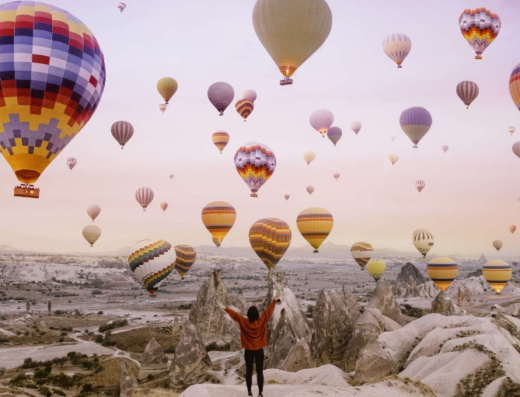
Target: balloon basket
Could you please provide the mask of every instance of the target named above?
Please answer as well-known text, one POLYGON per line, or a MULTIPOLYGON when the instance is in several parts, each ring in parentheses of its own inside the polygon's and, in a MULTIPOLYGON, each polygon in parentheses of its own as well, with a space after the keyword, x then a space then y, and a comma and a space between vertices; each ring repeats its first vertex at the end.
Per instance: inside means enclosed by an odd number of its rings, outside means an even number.
POLYGON ((414 149, 418 149, 418 146, 416 145, 413 146, 414 149))
POLYGON ((259 195, 255 193, 251 193, 250 197, 252 197, 257 198, 258 196, 259 195))
POLYGON ((291 85, 293 84, 293 80, 290 78, 285 78, 282 80, 280 80, 280 85, 283 86, 287 85, 291 85))
POLYGON ((400 65, 398 65, 397 68, 402 68, 402 66, 400 65))
POLYGON ((477 55, 476 57, 475 55, 475 59, 481 60, 482 58, 482 56, 481 55, 477 55))
POLYGON ((22 184, 20 185, 15 187, 14 190, 14 196, 17 197, 35 198, 39 198, 40 189, 39 188, 35 188, 34 185, 30 184, 22 184))
POLYGON ((319 251, 318 250, 314 250, 313 253, 319 253, 319 251))

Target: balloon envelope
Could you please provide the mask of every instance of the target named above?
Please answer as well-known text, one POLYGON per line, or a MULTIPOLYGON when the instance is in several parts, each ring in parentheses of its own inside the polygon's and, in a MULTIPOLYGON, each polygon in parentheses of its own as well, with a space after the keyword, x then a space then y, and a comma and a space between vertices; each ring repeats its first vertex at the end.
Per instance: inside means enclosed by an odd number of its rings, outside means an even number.
POLYGON ((312 196, 312 194, 314 191, 314 187, 312 186, 307 186, 307 188, 306 189, 310 196, 311 194, 312 196))
POLYGON ((213 238, 214 243, 219 247, 224 238, 232 228, 236 220, 236 209, 230 204, 223 201, 215 201, 206 205, 203 209, 201 214, 201 218, 204 225, 211 234, 213 238))
POLYGON ((310 116, 309 121, 312 127, 317 131, 324 137, 328 130, 332 125, 334 121, 334 116, 332 112, 328 110, 324 109, 320 109, 313 112, 310 116))
POLYGON ((478 8, 473 10, 469 9, 465 9, 462 13, 459 19, 460 28, 463 35, 476 54, 475 59, 482 59, 482 54, 491 43, 495 40, 499 33, 501 28, 501 22, 499 16, 484 8, 478 8))
POLYGON ((483 267, 482 272, 484 277, 489 284, 495 291, 499 295, 503 289, 508 283, 512 276, 512 269, 510 264, 504 261, 500 260, 491 260, 486 263, 483 267))
POLYGON ((513 135, 515 131, 515 127, 514 126, 510 126, 509 128, 508 126, 508 131, 510 135, 513 135))
POLYGON ((514 233, 516 230, 516 225, 511 225, 509 228, 509 229, 511 233, 511 234, 515 234, 514 233))
POLYGON ((164 202, 163 202, 161 203, 160 204, 160 208, 164 211, 162 212, 166 211, 167 207, 168 209, 168 203, 164 202))
POLYGON ((399 156, 395 155, 397 154, 390 153, 388 157, 392 165, 393 165, 399 160, 399 156))
POLYGON ((101 207, 97 205, 90 205, 87 209, 87 213, 92 220, 93 221, 98 217, 101 211, 101 207))
POLYGON ((314 253, 319 253, 318 249, 328 236, 332 230, 334 223, 333 215, 325 209, 317 207, 312 207, 304 210, 297 216, 297 226, 301 234, 314 249, 314 253))
POLYGON ((236 168, 239 175, 250 189, 251 191, 251 197, 257 197, 257 193, 263 185, 272 175, 276 168, 276 158, 273 152, 264 144, 254 142, 250 142, 241 146, 236 153, 234 159, 236 168))
POLYGON ((82 232, 83 236, 88 243, 89 243, 92 248, 94 244, 97 241, 101 234, 101 230, 98 226, 94 225, 90 225, 83 228, 82 232))
POLYGON ((358 121, 353 121, 350 126, 351 126, 351 128, 356 134, 357 135, 360 131, 362 127, 362 124, 358 121))
POLYGON ((190 245, 183 244, 181 245, 177 245, 174 247, 176 254, 176 259, 174 265, 175 270, 178 272, 182 280, 186 274, 191 268, 195 262, 196 258, 196 252, 194 248, 190 245))
POLYGON ((208 98, 213 105, 219 112, 220 116, 222 116, 225 110, 232 102, 234 98, 234 91, 233 87, 229 84, 224 82, 218 82, 211 85, 208 90, 208 98))
POLYGON ((425 258, 428 253, 433 246, 435 241, 434 236, 430 232, 425 229, 418 229, 413 232, 412 240, 413 238, 413 243, 415 247, 423 256, 425 258))
POLYGON ((456 88, 456 92, 459 97, 468 108, 471 103, 475 100, 479 93, 479 88, 477 84, 471 81, 463 81, 458 84, 456 88))
POLYGON ((402 63, 411 51, 412 44, 410 38, 404 34, 398 33, 388 35, 383 42, 383 49, 386 55, 392 60, 396 63, 398 68, 402 68, 402 63))
POLYGON ((456 262, 450 258, 446 257, 438 257, 429 261, 427 267, 427 271, 428 275, 437 287, 442 291, 446 291, 458 275, 458 266, 456 262))
POLYGON ((513 144, 512 149, 513 153, 518 157, 520 158, 520 142, 517 142, 513 144))
POLYGON ((235 105, 236 110, 239 114, 244 120, 245 121, 247 121, 247 119, 254 109, 254 105, 253 102, 246 99, 242 99, 238 101, 237 101, 235 105))
POLYGON ((333 175, 334 179, 338 180, 340 176, 340 173, 334 173, 333 175))
POLYGON ((165 101, 166 106, 169 102, 169 101, 173 96, 176 92, 178 88, 178 84, 176 80, 172 78, 168 77, 165 77, 160 79, 157 83, 157 89, 159 93, 163 98, 165 101))
POLYGON ((335 147, 337 143, 341 138, 342 136, 342 130, 338 127, 332 126, 334 127, 330 127, 327 132, 327 136, 332 143, 333 143, 335 147))
POLYGON ((415 182, 415 186, 419 193, 425 188, 425 182, 422 180, 418 180, 415 182))
POLYGON ((251 246, 255 252, 264 263, 268 269, 275 267, 288 249, 291 242, 292 235, 291 230, 288 224, 282 220, 275 218, 265 218, 255 222, 250 229, 249 234, 249 238, 251 246))
POLYGON ((223 131, 218 131, 214 133, 213 132, 212 138, 213 144, 217 147, 221 154, 224 149, 227 145, 230 139, 230 137, 228 133, 223 131))
POLYGON ((72 157, 67 159, 66 163, 69 169, 71 170, 76 166, 77 162, 78 161, 74 158, 72 157))
POLYGON ((443 145, 441 148, 445 154, 449 149, 449 146, 447 145, 443 145))
POLYGON ((503 245, 503 242, 500 240, 494 240, 492 244, 494 248, 499 252, 503 245))
POLYGON ((384 273, 386 269, 386 263, 383 261, 369 261, 366 267, 367 270, 369 274, 373 277, 376 282, 383 277, 384 273))
POLYGON ((373 252, 373 248, 371 244, 367 242, 357 242, 351 246, 351 254, 354 259, 363 270, 367 264, 370 260, 372 256, 373 252))
POLYGON ((249 100, 250 101, 254 103, 257 97, 257 93, 253 90, 251 89, 247 89, 249 90, 244 91, 243 95, 243 99, 249 100))
POLYGON ((138 203, 142 206, 144 212, 148 206, 152 201, 154 197, 154 193, 152 189, 146 187, 142 187, 136 190, 135 197, 138 203))
POLYGON ((432 124, 432 118, 430 113, 425 109, 421 107, 414 107, 404 110, 400 117, 400 124, 402 129, 408 137, 414 144, 415 149, 420 141, 426 134, 429 130, 432 124))
POLYGON ((122 150, 125 145, 132 137, 134 133, 134 129, 131 123, 124 121, 117 121, 112 125, 111 130, 112 135, 121 146, 122 150))
POLYGON ((171 180, 175 177, 174 176, 173 174, 170 174, 169 177, 171 180))
MULTIPOLYGON (((509 84, 509 88, 511 97, 517 109, 520 110, 520 63, 516 65, 511 74, 509 84)), ((514 126, 513 128, 513 133, 514 131, 514 126)))
POLYGON ((311 151, 306 151, 303 155, 303 157, 308 166, 314 160, 316 156, 315 152, 311 151))
POLYGON ((289 194, 285 194, 284 198, 287 200, 291 197, 290 196, 289 194))
POLYGON ((159 107, 160 110, 163 114, 166 111, 167 107, 167 105, 165 104, 160 104, 159 107))
POLYGON ((119 12, 123 12, 125 10, 126 6, 126 4, 122 2, 118 3, 117 8, 121 11, 119 12))

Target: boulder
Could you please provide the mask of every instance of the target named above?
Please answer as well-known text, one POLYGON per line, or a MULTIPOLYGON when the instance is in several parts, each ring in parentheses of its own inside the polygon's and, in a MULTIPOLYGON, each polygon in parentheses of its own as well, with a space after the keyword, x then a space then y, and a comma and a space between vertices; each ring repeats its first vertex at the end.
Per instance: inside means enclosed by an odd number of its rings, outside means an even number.
POLYGON ((132 397, 133 390, 137 385, 137 381, 131 372, 128 366, 126 358, 122 360, 121 366, 120 389, 120 397, 132 397))
POLYGON ((402 314, 401 311, 390 286, 385 279, 378 280, 377 286, 372 297, 367 306, 367 308, 371 308, 378 309, 382 315, 391 319, 400 325, 404 325, 410 322, 411 320, 402 314))
POLYGON ((138 376, 138 381, 146 378, 150 375, 154 377, 167 371, 168 359, 164 353, 162 348, 156 340, 152 338, 147 345, 145 350, 141 357, 141 365, 138 376))
POLYGON ((457 296, 457 304, 459 307, 470 306, 471 304, 471 292, 468 287, 464 285, 460 285, 458 289, 457 296))
POLYGON ((422 284, 426 282, 426 280, 422 273, 411 263, 407 262, 402 268, 396 279, 398 283, 410 283, 410 278, 415 281, 415 284, 418 285, 422 284))
POLYGON ((361 351, 357 359, 355 367, 355 373, 354 380, 358 382, 373 382, 381 379, 393 373, 397 372, 397 363, 391 360, 379 343, 375 342, 376 343, 368 343, 361 351))
POLYGON ((446 316, 461 315, 465 315, 466 312, 453 303, 452 299, 443 291, 440 291, 432 302, 432 308, 431 312, 441 314, 446 316))

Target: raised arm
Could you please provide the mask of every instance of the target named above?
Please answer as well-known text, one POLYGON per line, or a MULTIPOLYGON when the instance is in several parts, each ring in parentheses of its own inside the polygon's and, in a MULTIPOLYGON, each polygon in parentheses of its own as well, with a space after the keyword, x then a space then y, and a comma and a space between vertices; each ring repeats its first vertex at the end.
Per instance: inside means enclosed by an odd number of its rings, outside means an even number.
POLYGON ((239 322, 239 317, 241 317, 241 315, 236 312, 235 311, 219 302, 218 304, 221 309, 228 313, 228 314, 234 321, 239 322))
POLYGON ((265 321, 267 322, 269 320, 273 313, 277 302, 280 299, 281 295, 279 291, 269 306, 262 315, 262 317, 265 317, 265 321))

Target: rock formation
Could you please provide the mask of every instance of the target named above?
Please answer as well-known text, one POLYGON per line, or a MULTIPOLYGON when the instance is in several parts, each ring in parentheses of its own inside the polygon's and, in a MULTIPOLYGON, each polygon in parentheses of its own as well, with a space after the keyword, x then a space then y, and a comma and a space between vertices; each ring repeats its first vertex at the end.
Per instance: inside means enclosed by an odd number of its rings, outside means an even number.
POLYGON ((466 312, 453 303, 452 299, 443 291, 440 291, 432 302, 432 313, 436 313, 441 314, 446 316, 461 315, 465 315, 466 312))
POLYGON ((138 379, 141 380, 146 378, 150 375, 154 377, 167 371, 168 360, 164 353, 162 348, 153 337, 147 345, 146 348, 141 357, 141 366, 139 370, 138 379))
POLYGON ((180 335, 181 329, 179 322, 178 317, 175 317, 174 322, 172 328, 172 334, 174 337, 180 335))
POLYGON ((398 283, 410 283, 410 276, 415 282, 417 286, 426 282, 425 278, 421 272, 411 263, 407 262, 402 268, 396 279, 398 283))
POLYGON ((132 393, 133 389, 137 386, 137 382, 135 378, 131 373, 130 369, 128 367, 127 360, 123 359, 121 366, 120 389, 120 397, 132 397, 132 393))
POLYGON ((470 306, 472 301, 471 296, 472 296, 471 292, 468 287, 464 286, 465 285, 460 285, 457 291, 457 304, 459 307, 470 306))
POLYGON ((367 306, 367 308, 373 308, 377 309, 385 316, 393 320, 403 326, 412 320, 402 314, 398 304, 395 299, 390 286, 385 279, 378 280, 377 286, 372 297, 367 306))

